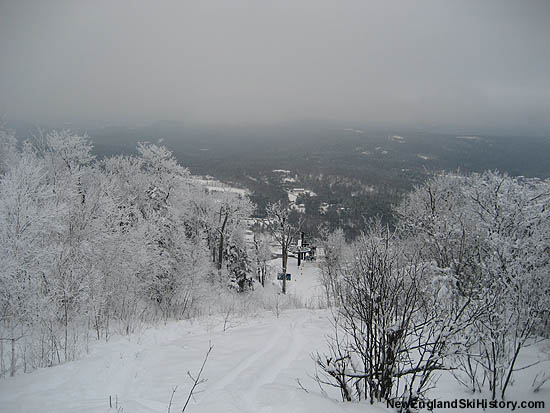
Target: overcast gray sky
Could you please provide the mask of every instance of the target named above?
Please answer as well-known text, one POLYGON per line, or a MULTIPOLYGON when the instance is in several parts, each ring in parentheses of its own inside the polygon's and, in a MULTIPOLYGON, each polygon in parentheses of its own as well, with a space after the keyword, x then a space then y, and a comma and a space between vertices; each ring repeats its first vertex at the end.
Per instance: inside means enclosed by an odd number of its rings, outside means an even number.
POLYGON ((525 128, 536 131, 550 131, 550 1, 420 1, 316 0, 138 1, 134 0, 76 1, 41 1, 0 0, 0 111, 10 119, 63 122, 98 121, 141 124, 161 119, 223 123, 275 122, 308 119, 420 125, 525 128))

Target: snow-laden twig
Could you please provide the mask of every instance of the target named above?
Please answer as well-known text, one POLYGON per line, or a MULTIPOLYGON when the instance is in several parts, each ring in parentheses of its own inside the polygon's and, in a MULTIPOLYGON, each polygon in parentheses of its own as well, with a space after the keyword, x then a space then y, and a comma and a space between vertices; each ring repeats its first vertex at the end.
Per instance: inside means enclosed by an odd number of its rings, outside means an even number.
POLYGON ((193 384, 189 392, 185 403, 182 409, 182 413, 184 412, 187 407, 190 400, 195 393, 195 389, 200 385, 206 382, 208 379, 202 379, 201 376, 209 356, 213 348, 211 343, 207 352, 204 359, 200 369, 196 377, 193 377, 189 371, 187 372, 188 376, 193 380, 193 384))
POLYGON ((537 374, 534 379, 532 384, 533 390, 534 393, 538 393, 543 385, 550 379, 550 376, 546 376, 546 372, 543 372, 542 376, 539 379, 540 373, 537 374))
POLYGON ((172 412, 171 411, 171 408, 174 395, 177 390, 178 386, 175 386, 172 391, 172 392, 169 403, 168 408, 168 413, 172 412))
POLYGON ((296 381, 299 386, 300 389, 307 393, 309 393, 309 392, 301 383, 299 379, 300 378, 296 378, 296 381))

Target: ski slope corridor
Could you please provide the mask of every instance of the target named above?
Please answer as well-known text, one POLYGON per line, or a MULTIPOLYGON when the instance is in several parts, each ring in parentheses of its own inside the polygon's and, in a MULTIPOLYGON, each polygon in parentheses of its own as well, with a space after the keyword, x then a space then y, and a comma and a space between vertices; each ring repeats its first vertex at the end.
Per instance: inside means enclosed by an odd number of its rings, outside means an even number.
POLYGON ((323 346, 326 331, 328 312, 316 310, 286 310, 278 318, 270 311, 255 319, 241 320, 242 324, 223 331, 223 323, 173 322, 156 329, 150 329, 129 338, 117 337, 106 343, 96 344, 90 354, 79 360, 0 381, 0 412, 116 412, 116 406, 122 412, 166 412, 173 389, 178 386, 173 398, 171 411, 180 413, 192 384, 186 372, 196 376, 211 342, 213 348, 202 375, 207 381, 201 385, 185 412, 255 412, 315 412, 364 411, 365 405, 346 405, 323 395, 312 377, 316 369, 310 353, 323 346), (109 395, 114 407, 109 409, 109 395), (297 379, 309 392, 300 388, 297 379))
MULTIPOLYGON (((209 346, 213 347, 202 375, 207 381, 200 385, 185 412, 294 413, 389 412, 385 405, 371 405, 367 403, 341 403, 337 389, 326 387, 322 391, 313 377, 316 368, 311 354, 326 350, 325 336, 331 333, 330 311, 326 310, 281 310, 279 318, 273 310, 250 316, 232 316, 224 329, 223 316, 214 316, 197 320, 170 322, 159 327, 146 329, 128 337, 114 336, 107 342, 92 342, 89 353, 76 361, 0 380, 0 413, 32 412, 51 413, 141 413, 166 412, 174 389, 171 412, 181 412, 192 384, 188 374, 197 375, 209 346)), ((530 387, 534 374, 550 369, 550 361, 544 359, 550 350, 531 348, 521 358, 521 366, 542 360, 535 370, 519 372, 509 398, 516 400, 545 400, 550 407, 550 390, 547 385, 538 393, 533 393, 530 387)), ((288 268, 293 278, 289 283, 289 292, 311 304, 323 294, 319 286, 317 263, 307 261, 301 269, 292 260, 288 268)), ((443 376, 430 396, 437 399, 450 400, 458 397, 471 398, 469 393, 448 374, 443 376)), ((505 408, 490 411, 510 411, 505 408)), ((452 413, 456 410, 439 410, 452 413)))
MULTIPOLYGON (((172 400, 171 412, 181 412, 192 384, 187 371, 196 377, 210 344, 214 346, 201 376, 208 381, 200 385, 185 412, 255 413, 260 412, 344 412, 365 411, 365 406, 339 403, 337 391, 329 396, 323 394, 312 377, 315 373, 315 365, 311 354, 325 347, 325 335, 330 332, 329 311, 301 309, 297 310, 281 310, 279 318, 271 310, 254 317, 232 317, 225 332, 221 317, 210 317, 202 320, 170 322, 165 325, 144 330, 129 337, 115 336, 107 342, 92 342, 90 353, 75 361, 51 368, 46 368, 0 381, 0 413, 31 412, 81 413, 88 412, 121 412, 132 413, 167 412, 173 389, 177 387, 172 400)), ((316 300, 321 294, 318 278, 318 264, 309 261, 298 269, 295 260, 289 260, 289 269, 294 279, 288 283, 289 293, 307 302, 316 300)), ((373 407, 375 412, 386 409, 373 407)))

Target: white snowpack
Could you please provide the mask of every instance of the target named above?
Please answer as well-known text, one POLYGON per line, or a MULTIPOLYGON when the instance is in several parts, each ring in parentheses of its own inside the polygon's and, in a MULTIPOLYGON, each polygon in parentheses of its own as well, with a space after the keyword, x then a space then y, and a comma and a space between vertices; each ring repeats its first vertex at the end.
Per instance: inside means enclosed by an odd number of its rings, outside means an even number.
MULTIPOLYGON (((176 387, 170 412, 181 412, 192 383, 186 372, 196 375, 211 343, 213 347, 202 376, 206 379, 188 405, 186 412, 212 413, 217 412, 306 412, 327 413, 350 412, 383 412, 392 411, 381 404, 339 402, 339 390, 327 386, 324 393, 313 378, 316 367, 311 354, 326 350, 325 336, 332 331, 329 310, 306 309, 282 310, 279 317, 270 311, 233 318, 225 332, 223 316, 211 316, 196 320, 168 322, 164 325, 145 329, 128 337, 114 336, 107 342, 92 342, 89 354, 76 361, 0 380, 0 411, 8 413, 29 412, 83 413, 94 412, 114 413, 118 411, 128 413, 167 412, 172 390, 176 387), (113 406, 109 408, 109 395, 113 406)), ((512 400, 544 400, 550 407, 550 386, 544 385, 538 393, 533 393, 531 384, 536 373, 549 371, 548 350, 539 345, 526 349, 517 365, 522 366, 538 360, 543 361, 531 369, 518 372, 507 399, 512 400)), ((299 269, 295 258, 289 258, 288 272, 292 273, 292 281, 288 282, 289 293, 301 298, 313 309, 322 295, 317 262, 307 262, 299 269)), ((470 394, 447 373, 443 373, 436 388, 429 395, 440 400, 487 397, 470 394)), ((278 258, 272 265, 281 265, 278 258)), ((444 412, 461 411, 449 409, 444 412)))

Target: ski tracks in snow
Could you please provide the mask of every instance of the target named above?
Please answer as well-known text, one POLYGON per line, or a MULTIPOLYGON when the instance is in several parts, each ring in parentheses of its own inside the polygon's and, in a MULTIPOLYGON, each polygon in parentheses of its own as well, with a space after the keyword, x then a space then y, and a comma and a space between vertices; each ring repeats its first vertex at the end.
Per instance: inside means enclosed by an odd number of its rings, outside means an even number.
POLYGON ((282 385, 277 380, 301 353, 304 348, 305 339, 303 333, 304 326, 309 317, 306 311, 292 314, 292 318, 282 318, 278 320, 276 332, 265 328, 262 335, 254 340, 250 340, 242 350, 251 353, 244 360, 236 361, 229 371, 214 381, 209 378, 212 383, 202 396, 198 401, 198 407, 204 404, 208 405, 212 400, 218 403, 225 398, 225 411, 238 411, 254 413, 262 406, 258 399, 263 388, 272 385, 282 385))

